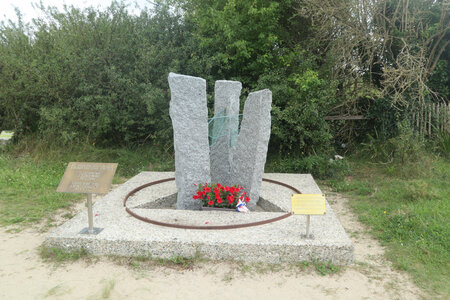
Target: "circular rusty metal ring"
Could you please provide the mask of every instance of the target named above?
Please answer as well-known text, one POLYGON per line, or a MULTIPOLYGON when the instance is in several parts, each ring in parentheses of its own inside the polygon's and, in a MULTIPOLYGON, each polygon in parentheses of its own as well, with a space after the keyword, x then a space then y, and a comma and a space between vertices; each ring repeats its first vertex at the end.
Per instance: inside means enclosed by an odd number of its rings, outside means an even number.
MULTIPOLYGON (((261 221, 248 223, 229 225, 205 226, 185 225, 169 223, 162 222, 154 220, 141 216, 137 214, 127 207, 126 208, 126 203, 129 197, 133 195, 137 192, 147 187, 158 184, 166 182, 175 180, 175 178, 168 178, 165 179, 154 181, 140 186, 134 189, 127 194, 124 199, 123 204, 127 213, 136 218, 142 221, 156 225, 160 226, 183 229, 215 230, 233 229, 256 226, 266 224, 284 219, 292 215, 290 212, 275 218, 268 219, 261 221)), ((261 180, 268 182, 280 185, 288 188, 292 190, 298 194, 302 194, 299 190, 289 185, 275 180, 267 179, 263 179, 261 180)))

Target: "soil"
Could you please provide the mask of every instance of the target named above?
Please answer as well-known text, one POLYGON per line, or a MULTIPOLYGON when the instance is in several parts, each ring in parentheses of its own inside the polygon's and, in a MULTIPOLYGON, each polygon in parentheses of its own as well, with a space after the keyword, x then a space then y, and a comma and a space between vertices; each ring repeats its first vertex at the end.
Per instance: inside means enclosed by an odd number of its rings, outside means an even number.
MULTIPOLYGON (((322 275, 312 265, 296 267, 289 265, 260 265, 230 262, 197 262, 191 267, 163 266, 159 264, 123 264, 122 260, 102 257, 92 261, 84 259, 60 264, 44 261, 39 254, 39 250, 44 240, 47 228, 44 224, 16 232, 14 227, 0 228, 0 299, 189 299, 365 299, 416 299, 424 297, 423 291, 416 287, 407 274, 394 270, 384 256, 384 250, 377 241, 371 238, 366 229, 349 210, 346 199, 337 194, 327 192, 327 199, 354 243, 355 251, 355 261, 354 265, 341 268, 340 272, 322 275)), ((57 225, 64 221, 65 210, 53 221, 53 225, 57 225)), ((83 209, 84 205, 80 204, 73 208, 73 214, 83 209)))

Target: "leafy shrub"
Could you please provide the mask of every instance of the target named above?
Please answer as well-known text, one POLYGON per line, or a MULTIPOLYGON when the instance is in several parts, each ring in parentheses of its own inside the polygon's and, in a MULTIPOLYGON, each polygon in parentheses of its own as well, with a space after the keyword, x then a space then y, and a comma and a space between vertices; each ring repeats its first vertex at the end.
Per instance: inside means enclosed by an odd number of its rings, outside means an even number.
POLYGON ((0 126, 26 135, 39 133, 43 138, 59 141, 66 144, 87 139, 107 146, 132 145, 156 141, 170 144, 172 135, 169 114, 169 98, 167 78, 169 71, 186 72, 183 68, 196 71, 189 47, 193 47, 190 42, 183 43, 189 34, 185 23, 179 21, 180 16, 170 12, 168 6, 162 4, 155 7, 152 14, 143 13, 139 16, 130 15, 123 3, 114 2, 104 12, 90 8, 82 10, 67 6, 62 13, 54 9, 40 7, 45 11, 46 19, 34 20, 33 31, 24 23, 0 24, 0 38, 5 42, 0 43, 0 126))
POLYGON ((383 139, 388 139, 397 136, 400 132, 399 124, 401 124, 403 120, 407 118, 407 110, 403 107, 392 107, 392 99, 386 97, 384 98, 378 98, 370 102, 370 106, 366 108, 367 112, 366 116, 367 120, 362 121, 362 126, 360 130, 362 138, 368 134, 383 139))
POLYGON ((328 109, 334 102, 332 95, 334 90, 332 82, 320 78, 317 72, 309 69, 302 73, 293 73, 287 78, 285 82, 272 74, 272 80, 266 77, 261 78, 259 84, 260 88, 270 88, 273 93, 272 128, 271 146, 273 151, 277 150, 285 154, 291 155, 310 155, 318 151, 320 152, 329 148, 332 136, 329 131, 329 127, 324 118, 328 109))
POLYGON ((341 160, 337 159, 335 160, 326 155, 315 155, 302 158, 288 158, 272 160, 267 163, 266 171, 288 173, 311 173, 316 179, 338 179, 348 174, 350 168, 348 162, 344 159, 341 160))
POLYGON ((423 155, 425 144, 423 138, 415 134, 409 126, 409 122, 405 119, 399 123, 398 127, 399 131, 399 135, 386 140, 377 136, 375 137, 368 135, 369 142, 365 143, 362 143, 362 152, 370 158, 379 162, 388 163, 397 162, 403 165, 408 162, 417 162, 423 155))
POLYGON ((436 138, 436 145, 437 151, 445 157, 450 157, 450 132, 444 131, 440 131, 436 138))

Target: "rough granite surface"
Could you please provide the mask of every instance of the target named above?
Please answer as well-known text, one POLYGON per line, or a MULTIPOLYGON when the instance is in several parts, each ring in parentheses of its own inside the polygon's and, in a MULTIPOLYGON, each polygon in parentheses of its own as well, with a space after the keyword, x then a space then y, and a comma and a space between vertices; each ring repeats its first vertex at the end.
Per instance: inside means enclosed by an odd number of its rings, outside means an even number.
POLYGON ((208 115, 206 97, 206 81, 201 78, 170 73, 168 79, 171 92, 170 111, 170 116, 172 120, 174 136, 175 162, 175 167, 176 171, 175 176, 178 189, 177 209, 189 209, 200 210, 202 204, 192 198, 196 190, 194 184, 210 182, 210 159, 208 135, 208 115))
MULTIPOLYGON (((124 210, 123 201, 126 194, 136 187, 152 181, 173 177, 174 172, 142 172, 115 189, 99 200, 93 205, 94 219, 94 226, 104 229, 97 235, 78 234, 88 224, 86 209, 48 234, 45 241, 45 245, 66 249, 85 249, 89 252, 96 255, 147 256, 166 258, 177 256, 193 256, 199 253, 212 260, 224 259, 267 262, 271 263, 319 260, 339 265, 351 264, 353 260, 353 246, 330 206, 326 204, 327 213, 322 216, 311 216, 311 229, 314 239, 305 239, 300 236, 306 231, 306 217, 301 215, 293 215, 283 220, 259 226, 226 230, 196 230, 169 228, 146 223, 132 217, 124 210)), ((157 209, 146 209, 135 207, 175 193, 177 189, 175 182, 171 181, 149 187, 138 192, 128 200, 127 207, 142 215, 159 221, 199 225, 206 224, 211 225, 232 224, 256 221, 281 215, 284 212, 251 212, 247 214, 230 212, 157 209)), ((290 212, 290 197, 294 192, 288 188, 263 181, 260 194, 267 201, 290 212)), ((274 179, 292 185, 304 193, 322 193, 310 175, 306 174, 264 174, 264 178, 274 179)))
POLYGON ((259 191, 261 186, 267 154, 269 140, 271 127, 271 114, 272 94, 270 90, 267 89, 250 93, 247 98, 244 107, 243 118, 237 142, 233 152, 231 172, 234 183, 243 186, 249 195, 250 201, 247 205, 250 209, 254 208, 259 198, 259 191))
MULTIPOLYGON (((231 173, 232 145, 236 142, 231 140, 233 137, 232 132, 237 133, 239 128, 239 109, 240 101, 239 99, 242 87, 241 82, 235 81, 219 80, 215 82, 215 92, 214 105, 215 115, 223 111, 225 112, 224 117, 226 117, 224 129, 221 133, 221 136, 210 149, 211 173, 211 181, 227 185, 231 185, 231 173)), ((217 134, 221 126, 221 122, 213 123, 213 134, 217 134)))

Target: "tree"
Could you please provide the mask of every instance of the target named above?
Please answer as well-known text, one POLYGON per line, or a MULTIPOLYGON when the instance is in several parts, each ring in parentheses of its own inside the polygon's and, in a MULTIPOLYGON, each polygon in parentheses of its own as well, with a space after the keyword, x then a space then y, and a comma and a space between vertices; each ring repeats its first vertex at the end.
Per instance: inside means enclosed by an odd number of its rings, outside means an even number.
POLYGON ((427 100, 443 101, 441 92, 430 89, 429 80, 438 66, 443 53, 448 50, 450 34, 450 27, 449 6, 444 1, 406 0, 327 1, 305 0, 298 10, 300 16, 311 18, 315 31, 314 38, 327 58, 331 57, 334 62, 332 72, 334 78, 339 78, 343 85, 343 90, 347 90, 351 86, 353 90, 352 96, 347 101, 354 104, 356 99, 360 98, 361 82, 365 82, 376 89, 367 88, 364 94, 373 99, 379 97, 378 90, 383 97, 389 97, 394 105, 406 107, 427 100))

